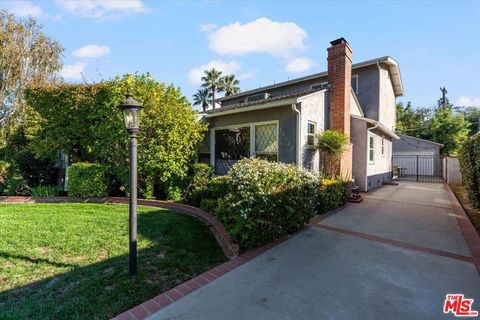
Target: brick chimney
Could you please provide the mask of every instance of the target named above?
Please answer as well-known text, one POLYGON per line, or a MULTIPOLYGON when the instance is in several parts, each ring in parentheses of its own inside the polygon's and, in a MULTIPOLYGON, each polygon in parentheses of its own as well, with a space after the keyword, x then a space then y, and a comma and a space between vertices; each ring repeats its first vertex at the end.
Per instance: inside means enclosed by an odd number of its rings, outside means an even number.
MULTIPOLYGON (((332 46, 328 48, 328 81, 330 85, 329 95, 330 107, 330 129, 339 131, 350 137, 350 117, 351 87, 352 51, 347 41, 343 37, 330 42, 332 46)), ((345 151, 339 164, 338 173, 346 178, 351 178, 352 172, 352 147, 350 144, 346 151, 345 151)))

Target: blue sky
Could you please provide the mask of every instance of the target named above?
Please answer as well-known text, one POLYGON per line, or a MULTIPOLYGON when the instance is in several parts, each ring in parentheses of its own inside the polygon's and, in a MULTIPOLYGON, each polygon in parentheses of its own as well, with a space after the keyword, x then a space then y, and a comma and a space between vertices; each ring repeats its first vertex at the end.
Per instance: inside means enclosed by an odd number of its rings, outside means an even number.
POLYGON ((178 85, 189 99, 198 88, 199 75, 206 66, 215 66, 241 79, 241 87, 243 91, 313 73, 326 70, 326 50, 330 41, 342 36, 348 40, 353 50, 353 63, 388 55, 399 61, 406 95, 398 101, 412 101, 415 106, 432 106, 440 95, 439 86, 447 86, 450 101, 458 105, 480 105, 480 2, 359 2, 286 2, 251 1, 245 2, 221 1, 190 2, 186 1, 166 2, 133 0, 129 1, 88 0, 80 1, 0 1, 0 6, 22 16, 33 16, 39 20, 47 34, 61 42, 65 49, 63 77, 72 83, 82 81, 82 75, 91 82, 133 72, 150 72, 157 80, 178 85))

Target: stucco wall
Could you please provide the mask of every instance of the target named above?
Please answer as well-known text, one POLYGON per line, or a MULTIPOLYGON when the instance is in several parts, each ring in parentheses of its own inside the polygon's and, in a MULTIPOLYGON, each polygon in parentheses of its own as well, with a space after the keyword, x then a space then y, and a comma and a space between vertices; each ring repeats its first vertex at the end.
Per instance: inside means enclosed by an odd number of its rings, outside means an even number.
POLYGON ((373 130, 369 132, 369 136, 372 136, 374 139, 374 162, 372 163, 369 162, 367 168, 367 175, 370 176, 392 171, 392 163, 391 165, 392 157, 392 139, 386 136, 377 130, 373 130), (381 148, 382 136, 384 140, 384 153, 382 156, 381 148))
POLYGON ((389 129, 395 132, 396 118, 396 100, 389 72, 387 66, 381 64, 380 73, 380 93, 379 97, 380 101, 379 108, 379 121, 383 124, 389 129))
POLYGON ((209 119, 212 128, 216 128, 226 126, 255 123, 256 122, 278 120, 279 124, 278 151, 278 160, 287 163, 296 163, 296 115, 292 110, 290 105, 287 106, 278 107, 261 110, 245 112, 215 117, 209 119))
POLYGON ((351 140, 353 144, 353 155, 352 172, 352 176, 355 180, 355 184, 359 186, 361 191, 365 191, 366 167, 366 121, 354 118, 351 118, 351 140))
POLYGON ((326 92, 325 90, 300 98, 300 108, 301 113, 300 128, 300 151, 301 149, 300 159, 303 167, 310 170, 315 171, 319 171, 319 151, 307 146, 307 136, 308 138, 307 129, 308 121, 312 121, 316 123, 317 133, 325 130, 326 120, 326 110, 325 106, 326 102, 326 92))
POLYGON ((361 106, 365 116, 372 119, 378 120, 379 91, 379 75, 377 65, 365 67, 360 69, 352 70, 352 76, 357 75, 358 77, 358 89, 357 98, 361 106))

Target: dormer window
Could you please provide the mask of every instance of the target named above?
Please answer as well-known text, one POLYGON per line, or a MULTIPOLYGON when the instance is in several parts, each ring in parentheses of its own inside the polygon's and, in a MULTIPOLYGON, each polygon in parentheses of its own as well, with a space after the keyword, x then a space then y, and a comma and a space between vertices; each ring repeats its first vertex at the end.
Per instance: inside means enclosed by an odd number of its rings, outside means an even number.
POLYGON ((311 90, 324 89, 328 87, 328 82, 323 82, 321 83, 314 84, 311 86, 311 90))
POLYGON ((357 94, 359 93, 358 86, 358 79, 359 79, 358 75, 354 75, 353 77, 352 75, 351 82, 351 86, 354 93, 357 94))
POLYGON ((248 96, 245 100, 245 102, 252 102, 256 101, 265 100, 269 98, 270 96, 270 94, 265 92, 265 93, 258 94, 250 96, 248 96))

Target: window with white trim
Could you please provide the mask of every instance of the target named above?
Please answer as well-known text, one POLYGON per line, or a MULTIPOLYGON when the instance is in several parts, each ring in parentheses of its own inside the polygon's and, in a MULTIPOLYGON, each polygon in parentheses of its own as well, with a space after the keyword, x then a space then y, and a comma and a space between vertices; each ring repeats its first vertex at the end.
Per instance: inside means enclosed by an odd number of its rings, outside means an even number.
POLYGON ((373 164, 374 162, 374 138, 373 136, 369 136, 369 143, 368 147, 369 151, 368 160, 369 158, 369 163, 373 164))
POLYGON ((254 124, 255 137, 254 156, 260 158, 265 159, 271 161, 278 161, 278 123, 268 123, 266 124, 254 124))
POLYGON ((359 93, 358 88, 358 82, 359 78, 358 75, 354 75, 355 76, 352 76, 351 80, 351 84, 352 90, 355 91, 353 92, 357 94, 359 93))
POLYGON ((315 137, 316 129, 317 125, 316 122, 310 121, 308 121, 307 126, 307 146, 314 146, 315 142, 315 137))

